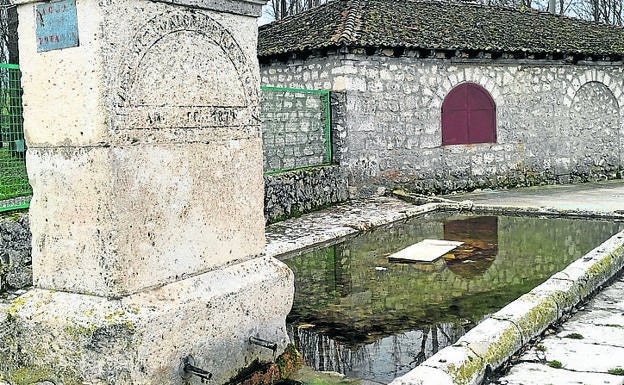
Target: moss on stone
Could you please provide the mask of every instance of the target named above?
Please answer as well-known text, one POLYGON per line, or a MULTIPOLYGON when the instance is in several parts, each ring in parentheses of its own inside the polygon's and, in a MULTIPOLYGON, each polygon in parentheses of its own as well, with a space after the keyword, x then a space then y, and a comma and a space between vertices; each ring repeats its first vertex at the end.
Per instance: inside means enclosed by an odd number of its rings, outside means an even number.
POLYGON ((226 383, 226 385, 272 385, 288 378, 303 366, 303 360, 301 355, 291 342, 286 348, 284 352, 276 359, 274 363, 265 364, 261 364, 256 360, 248 367, 241 370, 239 374, 226 383))
POLYGON ((587 271, 589 280, 591 281, 597 278, 602 278, 606 276, 610 276, 610 274, 612 267, 612 259, 610 255, 602 258, 598 261, 590 266, 587 271))
POLYGON ((447 366, 446 370, 453 379, 454 384, 459 385, 466 385, 472 383, 474 378, 478 377, 482 373, 484 372, 485 366, 483 360, 477 357, 471 357, 469 356, 467 361, 465 361, 462 365, 458 366, 451 364, 447 366))
POLYGON ((21 367, 7 375, 7 379, 13 383, 17 385, 29 385, 37 382, 49 380, 53 378, 52 374, 50 371, 38 368, 21 367))
POLYGON ((15 317, 19 311, 26 303, 26 299, 22 296, 21 296, 13 300, 9 306, 6 310, 7 315, 11 317, 15 317))
POLYGON ((67 325, 64 327, 64 331, 68 340, 71 340, 76 342, 86 338, 90 338, 93 334, 97 328, 96 326, 91 324, 85 325, 67 325))
POLYGON ((482 358, 485 362, 493 365, 497 365, 503 362, 517 350, 521 343, 515 327, 511 326, 506 329, 505 330, 494 343, 490 344, 485 354, 482 358))
MULTIPOLYGON (((49 368, 36 364, 23 364, 18 368, 11 370, 5 373, 5 377, 12 385, 31 385, 38 382, 49 381, 56 384, 71 385, 81 385, 85 383, 73 372, 67 369, 60 372, 57 371, 53 372, 49 368)), ((33 362, 36 360, 33 357, 33 362)))
POLYGON ((278 367, 281 378, 288 378, 295 372, 303 366, 303 360, 302 356, 299 351, 295 348, 294 344, 290 343, 286 348, 284 352, 277 358, 276 363, 278 367))
MULTIPOLYGON (((532 337, 556 320, 558 316, 556 307, 551 305, 543 298, 538 304, 530 309, 517 323, 526 337, 532 337)), ((552 294, 557 295, 558 291, 552 294)))

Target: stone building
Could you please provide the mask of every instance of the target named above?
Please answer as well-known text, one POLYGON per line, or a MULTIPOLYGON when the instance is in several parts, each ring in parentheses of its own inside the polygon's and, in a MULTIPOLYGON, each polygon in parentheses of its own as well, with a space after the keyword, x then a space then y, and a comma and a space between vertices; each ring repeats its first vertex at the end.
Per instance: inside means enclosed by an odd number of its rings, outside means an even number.
POLYGON ((333 160, 336 165, 335 179, 346 179, 351 195, 368 195, 399 187, 421 193, 436 193, 483 188, 578 182, 621 177, 623 145, 620 105, 624 102, 623 81, 624 29, 531 10, 519 10, 446 2, 371 0, 335 0, 310 11, 261 27, 258 51, 263 85, 331 90, 333 97, 333 160))

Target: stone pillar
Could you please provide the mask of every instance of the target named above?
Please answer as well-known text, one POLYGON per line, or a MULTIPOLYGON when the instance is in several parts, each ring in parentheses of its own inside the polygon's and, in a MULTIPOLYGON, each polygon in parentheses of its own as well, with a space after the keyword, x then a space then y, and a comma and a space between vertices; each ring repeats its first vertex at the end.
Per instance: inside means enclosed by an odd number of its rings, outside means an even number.
MULTIPOLYGON (((65 2, 43 4, 42 12, 29 2, 20 6, 20 51, 23 75, 25 132, 28 145, 27 165, 34 193, 31 205, 34 279, 36 287, 114 297, 132 293, 255 257, 263 252, 264 240, 261 147, 258 114, 258 75, 256 55, 256 20, 252 17, 161 2, 130 0, 78 0, 76 7, 78 46, 39 52, 46 45, 36 33, 37 25, 56 22, 46 11, 56 15, 65 2)), ((236 5, 238 1, 223 1, 223 5, 236 5)))
POLYGON ((31 380, 60 383, 135 383, 174 384, 184 382, 180 364, 191 354, 196 365, 213 373, 212 382, 223 383, 254 360, 267 361, 275 357, 273 351, 248 343, 251 336, 273 341, 282 349, 287 341, 284 322, 292 301, 292 273, 278 261, 262 256, 264 244, 262 157, 258 104, 259 79, 256 56, 256 18, 264 1, 224 0, 65 0, 48 3, 17 0, 28 172, 33 189, 30 216, 33 239, 33 271, 35 288, 7 307, 0 329, 12 342, 0 354, 0 368, 5 379, 18 383, 25 372, 31 380))

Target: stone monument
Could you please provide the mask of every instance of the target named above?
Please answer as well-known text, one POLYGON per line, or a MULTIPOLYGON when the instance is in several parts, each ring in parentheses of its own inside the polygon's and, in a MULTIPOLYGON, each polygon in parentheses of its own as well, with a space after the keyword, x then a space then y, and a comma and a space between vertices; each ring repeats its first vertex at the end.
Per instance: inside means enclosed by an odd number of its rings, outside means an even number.
POLYGON ((0 379, 17 384, 49 381, 55 384, 182 384, 208 380, 215 384, 224 383, 255 361, 272 361, 288 341, 284 323, 293 298, 292 272, 280 262, 263 256, 264 241, 262 155, 258 105, 259 79, 256 57, 256 22, 263 0, 64 0, 44 3, 17 0, 19 16, 19 48, 23 74, 24 126, 28 146, 27 166, 33 191, 30 213, 33 247, 34 288, 0 311, 0 337, 7 343, 0 347, 0 379))

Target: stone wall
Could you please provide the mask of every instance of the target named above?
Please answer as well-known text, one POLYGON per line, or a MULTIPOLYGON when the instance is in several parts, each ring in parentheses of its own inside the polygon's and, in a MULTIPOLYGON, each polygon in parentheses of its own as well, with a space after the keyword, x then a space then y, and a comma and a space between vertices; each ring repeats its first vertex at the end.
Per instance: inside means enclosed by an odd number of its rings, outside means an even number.
POLYGON ((274 86, 317 87, 345 92, 345 124, 334 160, 344 168, 352 193, 359 195, 375 194, 382 187, 401 187, 415 192, 434 193, 482 188, 577 182, 620 177, 622 166, 622 123, 620 107, 624 101, 621 84, 624 77, 622 66, 586 63, 570 64, 546 60, 484 59, 461 62, 449 59, 418 59, 408 52, 396 58, 391 51, 373 55, 357 54, 332 55, 300 61, 265 63, 261 65, 262 84, 274 86), (441 106, 445 96, 456 86, 464 82, 472 82, 480 85, 490 93, 496 105, 497 143, 441 146, 441 106))
MULTIPOLYGON (((348 198, 348 192, 347 177, 339 166, 335 165, 314 167, 264 175, 265 188, 264 212, 266 222, 271 223, 344 201, 348 198)), ((310 165, 319 164, 317 159, 307 156, 292 145, 293 141, 273 135, 274 142, 267 141, 266 130, 267 119, 281 115, 296 121, 300 119, 299 112, 306 109, 304 105, 297 108, 291 104, 284 106, 284 112, 265 108, 267 104, 276 104, 264 98, 267 93, 263 91, 262 105, 263 109, 263 147, 265 171, 272 169, 271 157, 275 156, 277 163, 295 165, 311 160, 310 165)), ((346 114, 345 93, 337 92, 332 92, 330 96, 331 124, 331 152, 332 160, 338 159, 343 148, 343 141, 345 137, 346 114)), ((306 126, 291 135, 304 137, 308 135, 310 126, 306 126)), ((320 88, 328 86, 322 81, 318 80, 310 85, 320 88)), ((281 78, 279 74, 275 72, 276 78, 281 78)), ((287 101, 282 98, 282 102, 287 101)))
POLYGON ((17 220, 6 219, 0 221, 0 293, 10 289, 20 289, 32 285, 31 235, 29 227, 29 220, 27 215, 23 215, 17 220))
POLYGON ((265 172, 294 169, 328 164, 331 160, 329 133, 327 118, 329 95, 310 92, 301 92, 281 90, 261 90, 261 123, 263 144, 263 163, 265 172))
POLYGON ((298 170, 264 176, 265 186, 265 218, 268 223, 281 220, 346 200, 348 195, 345 177, 338 166, 325 166, 298 170))

